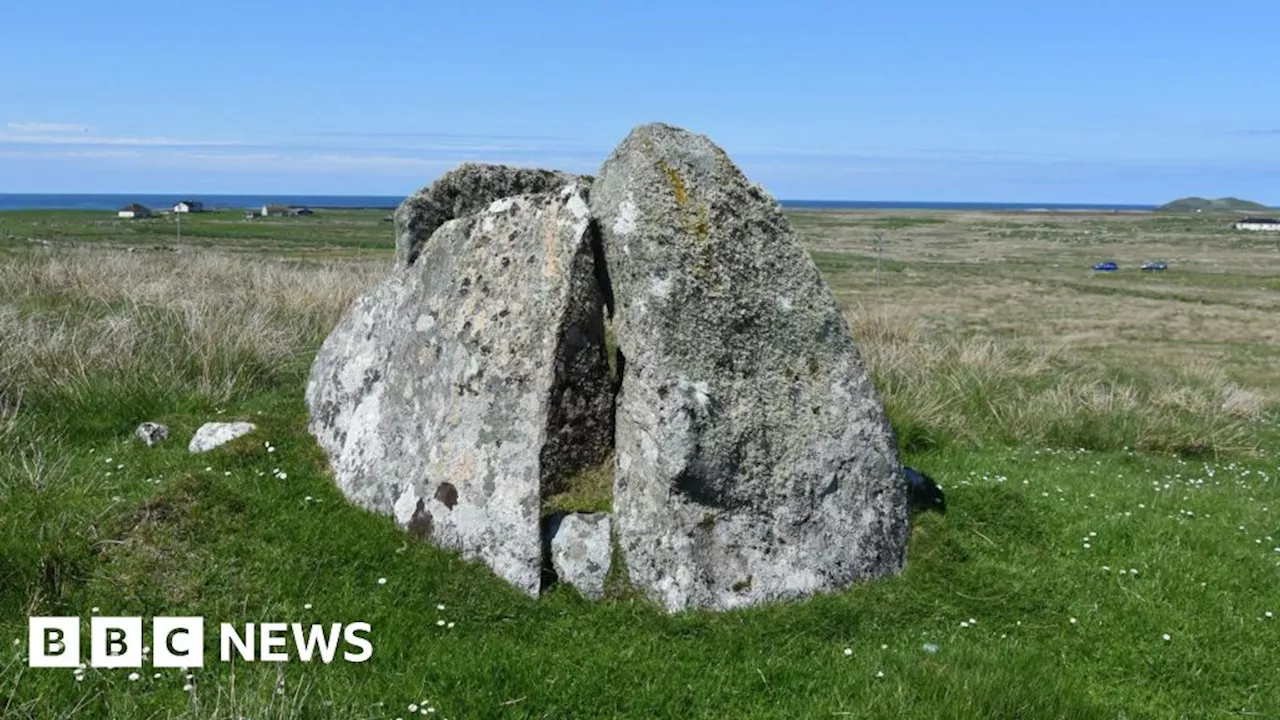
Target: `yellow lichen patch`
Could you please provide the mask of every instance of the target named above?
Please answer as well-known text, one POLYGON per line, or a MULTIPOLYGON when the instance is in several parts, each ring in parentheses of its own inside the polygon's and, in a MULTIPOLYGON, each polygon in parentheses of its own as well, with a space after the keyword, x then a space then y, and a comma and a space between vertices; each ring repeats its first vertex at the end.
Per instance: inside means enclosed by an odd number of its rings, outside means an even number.
POLYGON ((665 163, 661 163, 663 171, 665 171, 672 186, 677 203, 682 206, 687 203, 687 193, 683 182, 676 169, 669 166, 665 163))

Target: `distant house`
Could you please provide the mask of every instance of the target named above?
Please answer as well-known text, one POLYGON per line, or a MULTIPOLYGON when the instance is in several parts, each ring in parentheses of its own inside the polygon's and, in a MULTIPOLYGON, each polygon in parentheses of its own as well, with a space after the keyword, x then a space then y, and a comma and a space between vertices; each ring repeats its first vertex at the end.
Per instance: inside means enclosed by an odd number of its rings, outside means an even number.
POLYGON ((1269 218, 1253 218, 1247 217, 1234 224, 1235 229, 1240 230, 1267 231, 1280 231, 1280 220, 1269 218))
POLYGON ((132 203, 121 208, 118 213, 118 217, 131 219, 142 218, 148 218, 152 216, 152 212, 149 208, 137 203, 132 203))
POLYGON ((266 217, 276 216, 280 217, 299 216, 310 216, 315 213, 310 209, 305 207, 293 207, 273 204, 263 205, 260 215, 266 217))
POLYGON ((205 211, 202 202, 196 201, 184 200, 175 203, 172 209, 174 213, 199 213, 205 211))

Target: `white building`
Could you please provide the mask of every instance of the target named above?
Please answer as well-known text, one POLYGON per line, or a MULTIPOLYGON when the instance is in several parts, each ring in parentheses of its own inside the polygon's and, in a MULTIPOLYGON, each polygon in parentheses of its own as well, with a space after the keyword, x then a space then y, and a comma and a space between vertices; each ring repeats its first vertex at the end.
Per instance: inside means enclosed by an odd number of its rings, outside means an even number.
POLYGON ((118 217, 131 219, 138 218, 148 218, 152 216, 151 210, 140 204, 136 203, 132 203, 120 209, 118 213, 118 217))
POLYGON ((1235 229, 1240 230, 1267 231, 1280 231, 1280 220, 1269 218, 1245 218, 1234 224, 1235 229))
POLYGON ((205 211, 204 210, 202 202, 185 200, 184 201, 180 201, 173 206, 173 212, 178 213, 197 213, 205 211))

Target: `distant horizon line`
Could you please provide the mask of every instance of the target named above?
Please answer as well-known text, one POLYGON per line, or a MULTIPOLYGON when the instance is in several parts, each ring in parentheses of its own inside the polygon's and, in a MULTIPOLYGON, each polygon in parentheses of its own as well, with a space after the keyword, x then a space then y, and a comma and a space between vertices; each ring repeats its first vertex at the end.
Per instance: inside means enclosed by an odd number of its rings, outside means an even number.
MULTIPOLYGON (((1146 209, 1158 207, 1157 203, 1114 202, 1104 201, 1087 202, 1069 201, 1008 201, 986 200, 893 200, 876 199, 779 198, 778 202, 783 205, 853 204, 866 206, 879 205, 887 208, 904 207, 915 205, 942 206, 1000 206, 1026 208, 1048 207, 1069 208, 1109 208, 1146 209)), ((0 192, 0 198, 118 198, 134 196, 199 201, 203 198, 337 198, 397 200, 396 205, 410 195, 366 193, 262 193, 258 192, 238 193, 223 192, 211 193, 139 192, 89 192, 23 193, 0 192)))

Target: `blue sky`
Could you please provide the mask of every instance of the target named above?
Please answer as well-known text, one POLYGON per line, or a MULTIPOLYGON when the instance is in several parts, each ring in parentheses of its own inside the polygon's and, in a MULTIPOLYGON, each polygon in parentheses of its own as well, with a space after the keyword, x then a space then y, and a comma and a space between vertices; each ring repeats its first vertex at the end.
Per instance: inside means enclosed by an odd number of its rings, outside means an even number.
POLYGON ((5 0, 0 33, 0 192, 324 193, 405 195, 461 161, 482 160, 592 172, 633 125, 661 119, 713 137, 756 180, 782 199, 1157 203, 1183 195, 1234 195, 1280 205, 1280 56, 1274 42, 1280 7, 1274 0, 1071 0, 948 0, 737 2, 388 1, 158 2, 135 0, 5 0))

